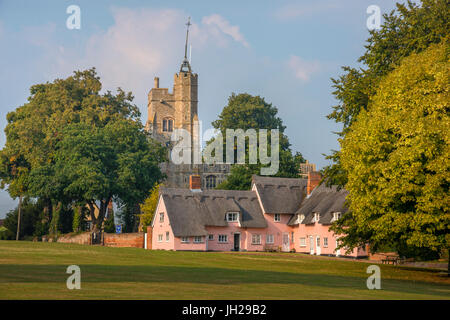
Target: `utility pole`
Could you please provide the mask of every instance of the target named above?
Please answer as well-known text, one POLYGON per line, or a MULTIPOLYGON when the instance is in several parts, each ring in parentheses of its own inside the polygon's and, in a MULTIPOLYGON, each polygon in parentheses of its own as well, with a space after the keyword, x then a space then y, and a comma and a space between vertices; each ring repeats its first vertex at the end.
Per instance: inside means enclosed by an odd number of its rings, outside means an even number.
POLYGON ((20 240, 19 239, 20 232, 21 216, 22 199, 22 195, 20 195, 19 198, 18 215, 17 231, 16 234, 16 241, 20 240))

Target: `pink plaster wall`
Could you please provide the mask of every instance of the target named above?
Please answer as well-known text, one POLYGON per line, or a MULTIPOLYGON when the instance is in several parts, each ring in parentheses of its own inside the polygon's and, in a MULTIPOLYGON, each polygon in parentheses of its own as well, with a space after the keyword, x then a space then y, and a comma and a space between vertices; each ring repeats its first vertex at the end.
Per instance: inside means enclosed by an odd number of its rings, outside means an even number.
POLYGON ((174 236, 172 230, 170 226, 170 221, 163 201, 161 201, 161 197, 156 209, 153 223, 152 240, 152 249, 173 250, 175 249, 175 245, 174 236), (161 224, 159 217, 160 213, 164 213, 164 220, 161 224), (163 234, 162 242, 158 241, 158 235, 163 234), (169 232, 169 241, 166 241, 166 232, 169 232))
MULTIPOLYGON (((229 222, 227 227, 220 227, 206 226, 207 233, 213 235, 213 240, 208 240, 208 236, 202 236, 202 243, 194 243, 194 237, 189 237, 189 243, 183 243, 181 237, 174 237, 170 224, 170 221, 163 201, 159 201, 153 225, 152 240, 152 249, 172 250, 219 251, 230 251, 234 250, 234 233, 240 233, 240 251, 264 251, 267 246, 284 251, 289 251, 293 249, 297 252, 304 253, 310 253, 310 236, 313 236, 314 248, 314 254, 318 254, 316 242, 318 237, 320 237, 320 255, 336 255, 336 238, 331 230, 329 230, 329 226, 316 223, 308 225, 301 224, 296 226, 288 226, 287 224, 292 215, 288 214, 280 214, 281 219, 278 223, 274 219, 274 214, 264 212, 263 214, 267 222, 268 228, 244 228, 240 227, 238 222, 229 222), (261 234, 261 244, 252 244, 252 234, 261 234), (225 234, 229 237, 227 243, 219 243, 218 238, 220 234, 225 234), (288 234, 289 238, 289 245, 283 248, 283 234, 288 234), (273 235, 274 243, 270 244, 266 243, 267 235, 273 235), (306 246, 300 247, 300 237, 306 238, 305 242, 306 246), (159 217, 160 212, 164 213, 164 221, 160 224, 159 217), (324 237, 328 238, 328 246, 324 247, 324 237), (159 242, 158 237, 159 233, 163 235, 163 241, 159 242), (169 241, 166 241, 166 232, 169 232, 169 241)), ((353 250, 350 254, 346 254, 344 249, 340 249, 340 256, 346 255, 354 257, 361 256, 367 256, 366 248, 358 248, 353 250)))
MULTIPOLYGON (((314 254, 318 254, 317 249, 317 237, 321 238, 320 239, 320 255, 336 255, 336 240, 337 238, 331 230, 329 230, 329 225, 324 225, 317 223, 307 225, 301 224, 294 227, 295 247, 296 252, 306 253, 310 253, 310 235, 313 239, 314 254), (300 246, 300 238, 306 238, 305 241, 306 246, 300 246), (324 245, 324 238, 328 238, 328 245, 326 248, 324 245)), ((340 256, 350 256, 354 257, 361 256, 366 256, 367 254, 366 249, 355 248, 351 253, 347 254, 344 249, 340 249, 340 256)))

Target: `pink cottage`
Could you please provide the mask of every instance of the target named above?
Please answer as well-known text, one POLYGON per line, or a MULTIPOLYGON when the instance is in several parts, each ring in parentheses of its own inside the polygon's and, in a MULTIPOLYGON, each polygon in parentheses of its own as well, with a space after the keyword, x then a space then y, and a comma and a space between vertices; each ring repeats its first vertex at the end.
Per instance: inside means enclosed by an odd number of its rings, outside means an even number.
POLYGON ((335 187, 318 186, 321 176, 316 172, 308 173, 308 179, 264 177, 253 175, 251 191, 219 190, 200 190, 198 176, 191 176, 191 189, 162 188, 152 224, 152 249, 210 251, 255 251, 278 250, 286 252, 292 251, 320 255, 343 255, 353 257, 367 257, 366 248, 358 248, 348 254, 343 250, 336 250, 338 239, 329 229, 332 222, 346 212, 345 201, 348 192, 343 189, 339 190, 335 187))

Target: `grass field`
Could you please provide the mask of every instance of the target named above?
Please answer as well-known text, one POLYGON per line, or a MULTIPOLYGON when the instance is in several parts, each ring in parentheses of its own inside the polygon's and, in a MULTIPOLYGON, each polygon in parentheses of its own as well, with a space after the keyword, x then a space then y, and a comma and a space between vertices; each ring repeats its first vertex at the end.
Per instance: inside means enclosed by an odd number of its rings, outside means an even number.
POLYGON ((115 248, 69 244, 0 241, 0 299, 450 299, 450 279, 430 270, 381 265, 381 290, 368 290, 366 284, 368 263, 349 260, 293 254, 187 252, 177 252, 155 251, 132 248, 115 248), (67 290, 66 285, 67 276, 66 267, 73 264, 81 267, 81 290, 67 290))

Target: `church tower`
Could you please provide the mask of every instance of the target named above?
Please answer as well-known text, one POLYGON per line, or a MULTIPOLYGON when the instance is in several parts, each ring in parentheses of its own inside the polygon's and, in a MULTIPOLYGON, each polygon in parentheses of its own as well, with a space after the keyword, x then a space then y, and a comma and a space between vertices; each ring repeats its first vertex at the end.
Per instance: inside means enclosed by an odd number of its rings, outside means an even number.
POLYGON ((229 164, 198 164, 201 160, 200 147, 200 142, 199 138, 201 133, 198 122, 198 75, 192 72, 191 66, 187 56, 187 50, 190 21, 187 24, 187 28, 184 57, 178 73, 174 74, 174 81, 172 93, 166 88, 159 88, 159 78, 155 77, 153 86, 148 95, 148 118, 146 124, 146 130, 151 134, 152 138, 171 147, 170 141, 172 133, 176 129, 185 129, 190 133, 191 141, 191 158, 192 162, 189 164, 175 164, 170 161, 160 164, 161 171, 167 175, 164 184, 167 187, 189 188, 189 182, 192 175, 200 176, 202 188, 211 189, 224 180, 231 170, 229 164))
POLYGON ((172 93, 169 93, 168 88, 159 88, 159 78, 155 77, 154 86, 150 91, 148 95, 148 118, 146 126, 152 137, 161 142, 169 142, 172 133, 174 129, 185 129, 191 134, 191 138, 194 139, 194 119, 198 119, 198 75, 193 73, 189 62, 187 58, 187 49, 190 21, 188 21, 187 28, 184 59, 181 65, 179 72, 174 75, 174 83, 172 93))

